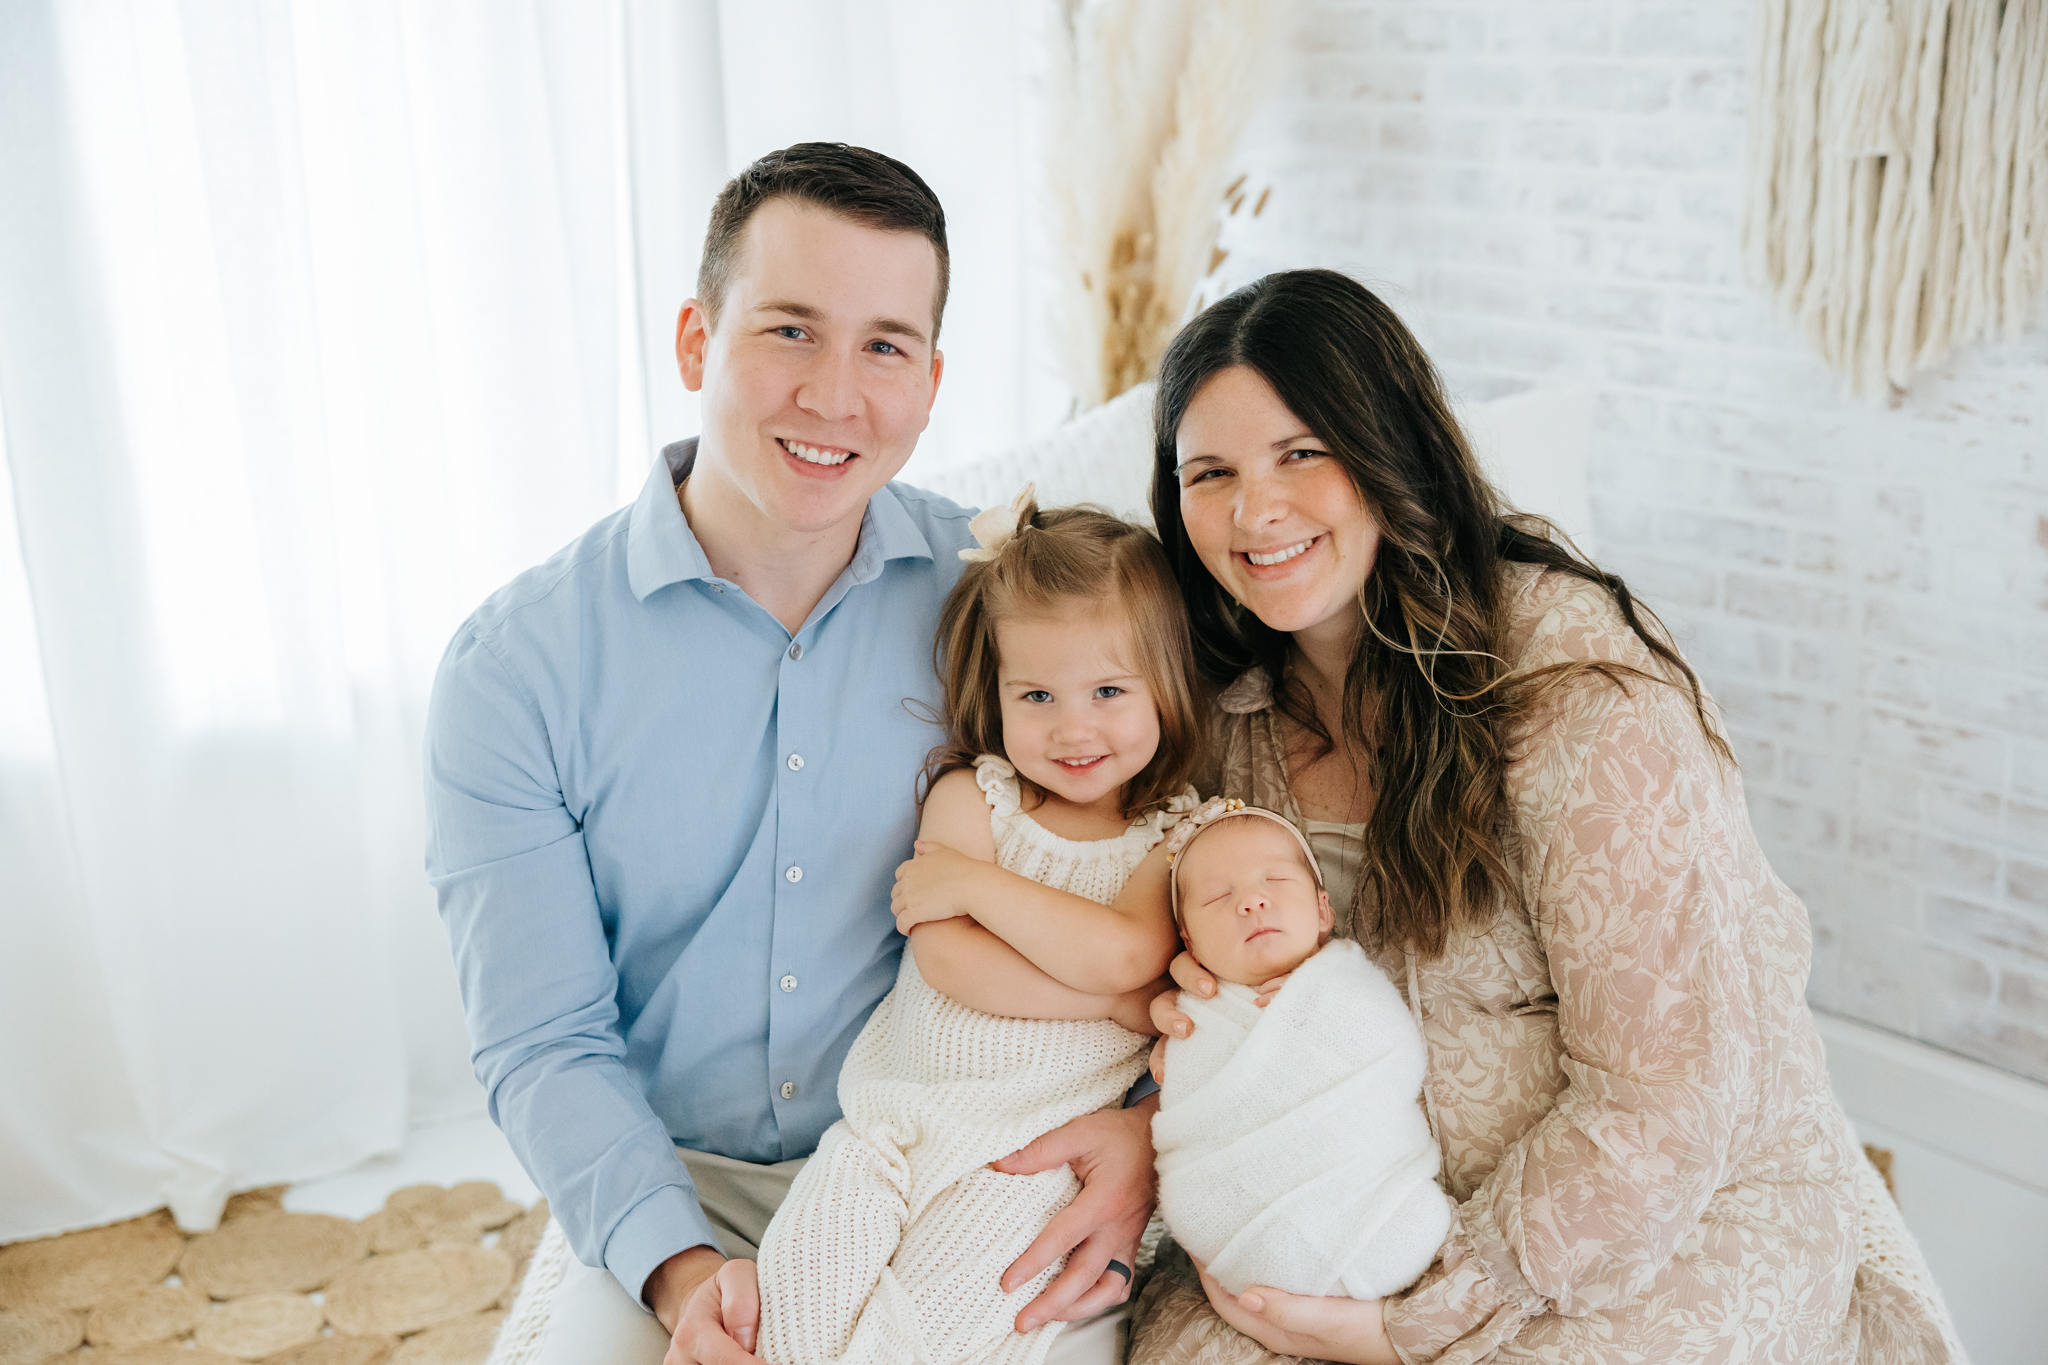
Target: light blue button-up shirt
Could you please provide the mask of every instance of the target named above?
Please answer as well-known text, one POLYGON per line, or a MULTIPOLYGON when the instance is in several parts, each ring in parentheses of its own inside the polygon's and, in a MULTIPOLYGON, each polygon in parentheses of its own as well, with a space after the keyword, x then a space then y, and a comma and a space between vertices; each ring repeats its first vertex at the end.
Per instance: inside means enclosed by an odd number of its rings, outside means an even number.
POLYGON ((895 865, 909 855, 915 830, 914 780, 938 735, 933 640, 942 600, 959 576, 970 513, 943 499, 894 483, 870 498, 853 558, 794 637, 736 584, 715 575, 673 492, 694 459, 694 441, 666 449, 638 500, 493 595, 456 633, 437 675, 426 729, 427 865, 453 945, 480 1080, 497 1121, 586 1264, 603 1264, 636 1301, 651 1270, 681 1249, 718 1243, 671 1144, 765 1164, 809 1154, 838 1114, 836 1078, 851 1042, 893 982, 902 945, 887 906, 895 865))

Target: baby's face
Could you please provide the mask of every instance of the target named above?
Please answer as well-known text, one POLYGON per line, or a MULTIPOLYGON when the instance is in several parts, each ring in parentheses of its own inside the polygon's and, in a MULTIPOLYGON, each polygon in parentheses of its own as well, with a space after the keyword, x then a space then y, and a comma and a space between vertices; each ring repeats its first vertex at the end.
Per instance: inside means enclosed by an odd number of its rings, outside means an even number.
POLYGON ((1290 833, 1265 817, 1236 815, 1200 831, 1180 857, 1174 873, 1179 882, 1181 917, 1190 952, 1216 977, 1253 987, 1294 970, 1318 949, 1334 922, 1327 896, 1318 887, 1302 849, 1290 833))

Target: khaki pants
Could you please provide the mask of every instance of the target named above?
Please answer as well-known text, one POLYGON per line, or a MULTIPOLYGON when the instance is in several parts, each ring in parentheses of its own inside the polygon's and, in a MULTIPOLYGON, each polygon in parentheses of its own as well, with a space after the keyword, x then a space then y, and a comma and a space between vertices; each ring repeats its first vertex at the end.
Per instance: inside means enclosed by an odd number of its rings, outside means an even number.
MULTIPOLYGON (((652 1314, 626 1294, 607 1270, 585 1266, 572 1259, 555 1294, 539 1365, 661 1365, 670 1338, 652 1314)), ((727 1258, 754 1259, 762 1236, 804 1159, 762 1166, 680 1148, 676 1149, 694 1180, 700 1205, 718 1235, 727 1258)), ((1121 1365, 1130 1311, 1127 1303, 1084 1322, 1069 1324, 1055 1338, 1045 1365, 1121 1365)))

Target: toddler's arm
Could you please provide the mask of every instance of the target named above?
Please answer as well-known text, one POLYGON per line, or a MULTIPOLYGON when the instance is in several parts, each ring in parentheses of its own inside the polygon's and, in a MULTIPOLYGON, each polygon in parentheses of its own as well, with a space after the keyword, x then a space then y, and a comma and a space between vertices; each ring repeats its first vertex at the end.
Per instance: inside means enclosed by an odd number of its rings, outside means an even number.
MULTIPOLYGON (((1135 1032, 1151 1033, 1148 1004, 1159 987, 1154 979, 1122 992, 1093 992, 1053 978, 992 932, 964 914, 931 919, 905 926, 920 973, 933 988, 981 1012, 1007 1017, 1053 1019, 1112 1019, 1135 1032)), ((994 839, 985 802, 970 770, 959 770, 942 778, 927 797, 920 824, 920 842, 933 841, 963 865, 969 887, 978 893, 999 896, 1018 886, 1044 891, 1043 887, 996 867, 994 839)), ((1105 908, 1083 901, 1100 916, 1105 908)))
POLYGON ((921 975, 934 989, 984 1014, 1027 1019, 1112 1020, 1133 1032, 1150 1035, 1156 1032, 1148 1012, 1152 996, 1171 983, 1162 979, 1121 995, 1099 995, 1077 990, 1047 975, 998 937, 969 918, 960 917, 914 925, 910 945, 921 975))
POLYGON ((1144 858, 1115 902, 1108 906, 1044 886, 996 867, 986 804, 971 772, 957 769, 935 784, 925 803, 916 858, 899 867, 891 905, 904 932, 922 924, 967 915, 1056 981, 1086 993, 1119 997, 1157 980, 1180 945, 1167 904, 1167 863, 1163 844, 1144 858))

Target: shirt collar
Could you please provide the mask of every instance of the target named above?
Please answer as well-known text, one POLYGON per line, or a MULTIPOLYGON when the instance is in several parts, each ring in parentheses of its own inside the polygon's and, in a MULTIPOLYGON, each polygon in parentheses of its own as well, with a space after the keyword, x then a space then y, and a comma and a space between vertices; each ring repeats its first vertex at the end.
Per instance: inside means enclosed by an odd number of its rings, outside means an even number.
POLYGON ((1239 676, 1217 699, 1217 708, 1228 714, 1251 714, 1268 709, 1273 703, 1273 690, 1270 678, 1263 667, 1254 667, 1239 676))
MULTIPOLYGON (((669 584, 717 577, 682 511, 675 489, 693 468, 699 440, 693 437, 664 447, 630 513, 627 552, 629 586, 640 601, 669 584)), ((886 486, 872 495, 864 512, 855 552, 848 568, 852 585, 877 578, 887 561, 909 558, 934 559, 931 543, 890 487, 886 486)))
POLYGON ((866 582, 879 575, 882 565, 897 559, 934 559, 934 554, 928 538, 894 492, 893 485, 886 485, 872 496, 865 511, 855 554, 850 565, 856 583, 866 582))

